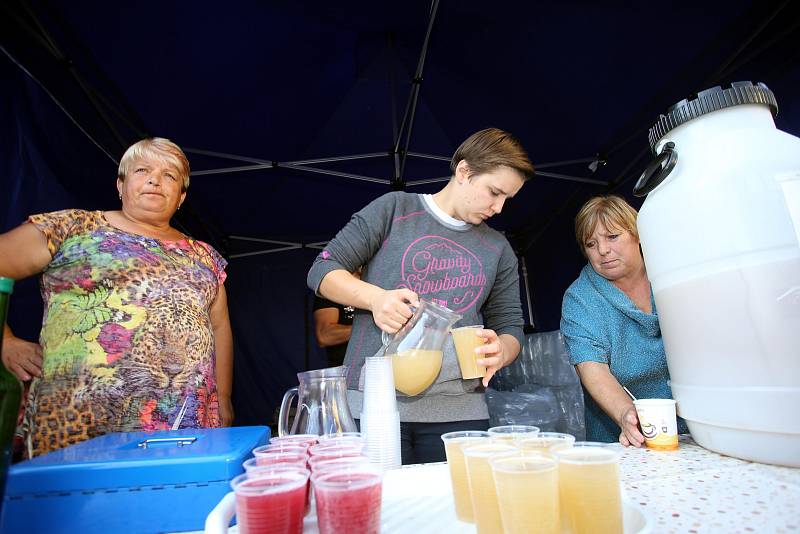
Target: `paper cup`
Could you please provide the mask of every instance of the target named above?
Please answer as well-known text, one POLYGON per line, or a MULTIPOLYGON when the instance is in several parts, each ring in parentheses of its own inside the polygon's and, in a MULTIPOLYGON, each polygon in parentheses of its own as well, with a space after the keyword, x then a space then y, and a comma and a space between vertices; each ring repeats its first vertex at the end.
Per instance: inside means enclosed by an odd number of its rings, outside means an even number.
POLYGON ((678 450, 678 443, 676 409, 676 401, 672 399, 639 399, 634 402, 642 432, 645 438, 646 448, 658 450, 678 450))

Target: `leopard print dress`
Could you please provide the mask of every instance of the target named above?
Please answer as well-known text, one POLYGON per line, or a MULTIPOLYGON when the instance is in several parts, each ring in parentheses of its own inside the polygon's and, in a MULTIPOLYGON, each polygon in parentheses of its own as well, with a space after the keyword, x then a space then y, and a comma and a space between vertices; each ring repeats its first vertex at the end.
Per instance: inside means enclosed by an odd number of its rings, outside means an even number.
POLYGON ((67 210, 31 216, 28 220, 46 236, 52 259, 40 277, 44 314, 40 338, 44 359, 42 377, 32 381, 20 430, 27 456, 35 456, 111 432, 146 431, 174 428, 219 427, 215 372, 214 339, 209 310, 225 277, 226 261, 208 244, 191 239, 165 241, 129 233, 111 226, 100 211, 67 210))

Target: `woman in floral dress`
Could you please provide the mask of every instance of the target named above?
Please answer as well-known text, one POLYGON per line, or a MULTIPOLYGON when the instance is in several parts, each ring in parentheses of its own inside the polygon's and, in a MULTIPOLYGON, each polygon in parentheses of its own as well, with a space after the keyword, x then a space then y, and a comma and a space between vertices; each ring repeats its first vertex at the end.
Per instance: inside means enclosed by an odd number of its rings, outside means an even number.
POLYGON ((181 149, 167 139, 155 138, 137 142, 126 151, 120 163, 117 181, 121 211, 66 210, 32 216, 18 228, 0 236, 0 275, 17 279, 41 273, 41 291, 45 307, 39 346, 21 341, 5 326, 2 363, 23 382, 32 378, 21 428, 25 457, 32 457, 111 432, 228 426, 232 423, 232 342, 224 284, 226 262, 209 244, 189 238, 169 225, 171 219, 185 199, 189 181, 189 163, 181 149))

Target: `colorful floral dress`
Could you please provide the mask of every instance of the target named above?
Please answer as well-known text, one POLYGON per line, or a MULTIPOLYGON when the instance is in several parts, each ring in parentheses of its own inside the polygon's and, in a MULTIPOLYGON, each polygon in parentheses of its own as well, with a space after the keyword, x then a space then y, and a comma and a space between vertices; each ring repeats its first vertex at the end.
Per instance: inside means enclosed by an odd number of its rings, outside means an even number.
POLYGON ((21 429, 27 456, 35 456, 110 432, 219 426, 215 371, 215 345, 209 310, 225 277, 226 262, 209 244, 190 239, 166 241, 129 233, 111 226, 100 211, 66 210, 31 216, 28 220, 45 235, 52 260, 42 272, 41 283, 44 311, 40 341, 43 351, 43 375, 32 382, 21 429))

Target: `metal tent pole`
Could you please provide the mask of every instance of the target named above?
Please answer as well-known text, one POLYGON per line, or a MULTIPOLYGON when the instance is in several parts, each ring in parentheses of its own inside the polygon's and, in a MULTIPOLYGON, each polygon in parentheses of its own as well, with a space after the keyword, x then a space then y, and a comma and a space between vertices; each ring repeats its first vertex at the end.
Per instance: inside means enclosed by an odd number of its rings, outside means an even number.
POLYGON ((528 322, 531 326, 535 326, 533 315, 533 310, 529 283, 528 272, 524 255, 520 256, 520 264, 523 277, 523 283, 525 291, 526 302, 528 314, 528 322))
POLYGON ((403 179, 408 149, 411 137, 419 94, 423 77, 422 78, 430 38, 439 4, 439 0, 432 0, 428 24, 416 71, 412 83, 412 87, 401 126, 394 146, 393 153, 395 160, 395 175, 392 182, 395 189, 403 189, 405 185, 403 179), (400 141, 405 132, 404 148, 400 148, 400 141))

